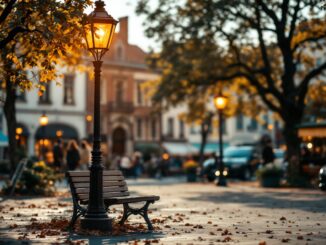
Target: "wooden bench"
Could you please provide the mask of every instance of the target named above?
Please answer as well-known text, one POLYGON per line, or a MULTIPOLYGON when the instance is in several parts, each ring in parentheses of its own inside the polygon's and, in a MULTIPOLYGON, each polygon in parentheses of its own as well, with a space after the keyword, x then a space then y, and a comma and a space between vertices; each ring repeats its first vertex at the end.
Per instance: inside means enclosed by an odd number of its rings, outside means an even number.
MULTIPOLYGON (((103 171, 103 197, 106 209, 108 211, 110 206, 123 204, 123 215, 118 224, 124 224, 130 215, 141 215, 146 222, 149 230, 153 230, 153 227, 148 216, 148 206, 161 198, 158 196, 130 196, 126 182, 121 172, 116 170, 110 171, 103 171), (133 208, 128 205, 131 203, 137 203, 140 202, 146 202, 141 208, 133 208)), ((75 223, 79 216, 83 216, 86 214, 89 195, 89 191, 90 171, 68 171, 66 175, 68 179, 73 201, 73 214, 68 228, 73 229, 75 223)))

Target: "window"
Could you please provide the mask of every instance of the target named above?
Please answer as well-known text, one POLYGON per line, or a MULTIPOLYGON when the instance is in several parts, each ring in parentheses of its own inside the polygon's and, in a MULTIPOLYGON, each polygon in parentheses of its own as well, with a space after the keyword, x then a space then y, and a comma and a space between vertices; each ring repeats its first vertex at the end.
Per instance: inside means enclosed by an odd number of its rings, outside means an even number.
POLYGON ((137 85, 137 101, 138 105, 142 105, 143 103, 143 97, 141 87, 141 82, 138 82, 137 85))
POLYGON ((71 105, 75 104, 74 91, 74 80, 75 76, 71 74, 69 74, 64 75, 64 104, 67 105, 71 105))
POLYGON ((138 139, 141 139, 142 137, 142 121, 139 117, 137 120, 137 135, 138 139))
POLYGON ((45 91, 44 90, 42 94, 39 98, 39 103, 42 104, 51 104, 50 95, 50 91, 51 93, 50 88, 51 88, 50 83, 44 83, 45 91))
POLYGON ((269 121, 268 114, 265 114, 263 117, 264 125, 263 123, 263 128, 267 130, 268 128, 269 121))
POLYGON ((244 120, 243 115, 242 113, 238 113, 236 119, 236 129, 239 130, 243 130, 243 122, 244 120))
POLYGON ((19 102, 26 102, 26 92, 21 90, 18 88, 16 88, 16 101, 19 102))
POLYGON ((116 59, 119 60, 123 60, 124 56, 124 51, 122 46, 120 44, 116 49, 116 59))
POLYGON ((172 118, 168 118, 168 130, 167 135, 172 138, 174 137, 174 119, 172 118))
POLYGON ((123 99, 124 101, 123 96, 124 93, 123 88, 123 82, 121 81, 119 81, 116 86, 116 102, 119 103, 123 103, 123 99))
POLYGON ((156 125, 156 121, 154 118, 151 122, 151 127, 152 139, 156 139, 156 130, 157 132, 156 125))
POLYGON ((194 125, 191 125, 190 130, 190 134, 192 135, 196 134, 196 130, 194 125))
POLYGON ((256 119, 254 118, 252 118, 249 125, 248 130, 250 131, 254 131, 258 129, 258 123, 256 119))
POLYGON ((185 126, 184 128, 184 123, 181 119, 179 122, 179 136, 182 140, 185 136, 184 134, 185 126))

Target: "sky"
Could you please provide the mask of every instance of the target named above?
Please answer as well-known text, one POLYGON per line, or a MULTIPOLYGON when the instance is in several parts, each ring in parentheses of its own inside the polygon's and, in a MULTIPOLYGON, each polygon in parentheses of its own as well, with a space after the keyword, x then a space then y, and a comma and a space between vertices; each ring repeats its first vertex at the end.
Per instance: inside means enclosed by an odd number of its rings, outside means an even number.
MULTIPOLYGON (((142 16, 136 16, 135 10, 138 0, 104 0, 106 6, 105 7, 106 11, 116 19, 127 16, 129 17, 129 43, 138 45, 145 51, 149 51, 150 47, 158 48, 154 41, 150 40, 145 36, 144 31, 144 27, 141 25, 145 18, 142 16)), ((93 8, 88 8, 86 11, 87 14, 92 12, 93 8)), ((157 0, 151 0, 154 2, 157 0)))

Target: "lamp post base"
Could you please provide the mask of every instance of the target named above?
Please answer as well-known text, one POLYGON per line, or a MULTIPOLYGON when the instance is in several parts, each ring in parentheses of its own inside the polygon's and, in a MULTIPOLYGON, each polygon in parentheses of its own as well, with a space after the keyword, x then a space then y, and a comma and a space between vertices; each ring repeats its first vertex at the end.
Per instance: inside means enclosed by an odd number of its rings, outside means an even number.
POLYGON ((81 221, 81 228, 84 229, 92 230, 107 231, 112 231, 112 225, 113 219, 108 217, 102 216, 102 215, 98 217, 95 216, 82 218, 81 221))
POLYGON ((219 178, 217 182, 217 186, 227 187, 225 186, 227 186, 227 182, 225 178, 219 178))

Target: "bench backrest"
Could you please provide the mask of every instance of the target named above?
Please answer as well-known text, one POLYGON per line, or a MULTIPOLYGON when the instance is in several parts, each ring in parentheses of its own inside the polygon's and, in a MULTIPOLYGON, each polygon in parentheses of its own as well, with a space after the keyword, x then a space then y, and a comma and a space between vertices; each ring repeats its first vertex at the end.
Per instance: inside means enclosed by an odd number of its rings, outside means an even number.
MULTIPOLYGON (((103 198, 121 197, 125 196, 129 196, 128 188, 123 175, 122 175, 121 171, 115 170, 111 170, 109 171, 103 171, 103 198)), ((90 171, 67 171, 67 175, 70 185, 73 196, 74 195, 81 201, 87 201, 89 197, 90 175, 90 171)))

